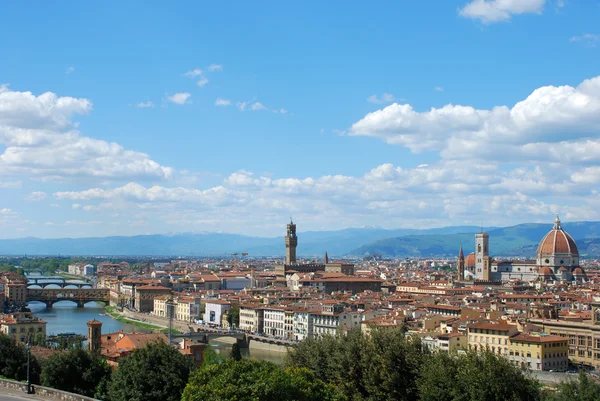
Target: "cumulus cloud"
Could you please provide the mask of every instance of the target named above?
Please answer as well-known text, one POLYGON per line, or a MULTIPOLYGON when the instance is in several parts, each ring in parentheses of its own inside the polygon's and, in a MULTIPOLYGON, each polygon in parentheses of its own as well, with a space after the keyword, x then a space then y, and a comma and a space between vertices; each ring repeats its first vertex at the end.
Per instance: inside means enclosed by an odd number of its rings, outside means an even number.
POLYGON ((26 198, 26 200, 31 201, 39 201, 43 200, 47 198, 47 194, 45 192, 39 191, 34 191, 36 192, 31 192, 26 198))
POLYGON ((153 102, 149 101, 145 101, 147 102, 141 102, 136 104, 136 107, 141 108, 153 108, 154 106, 153 102))
POLYGON ((266 106, 259 102, 254 102, 251 106, 251 110, 253 111, 257 111, 264 110, 267 108, 266 106))
POLYGON ((547 157, 553 146, 564 146, 577 147, 581 155, 592 160, 598 160, 590 150, 597 147, 600 130, 600 76, 584 81, 576 87, 566 86, 547 86, 536 89, 524 100, 511 107, 498 106, 488 110, 452 104, 422 112, 416 111, 411 105, 395 103, 369 114, 351 126, 350 135, 376 137, 388 143, 405 146, 415 152, 430 150, 440 151, 444 157, 462 157, 466 154, 488 156, 495 154, 499 157, 510 157, 504 150, 510 150, 519 157, 526 153, 534 158, 547 157), (534 155, 542 147, 546 147, 545 154, 534 155), (582 142, 592 146, 587 149, 577 144, 582 142))
POLYGON ((514 15, 533 13, 542 13, 546 0, 473 0, 460 9, 459 14, 464 17, 480 20, 484 23, 491 23, 509 20, 514 15))
POLYGON ((226 99, 218 98, 217 98, 215 102, 215 105, 218 106, 229 106, 231 105, 231 101, 226 99))
POLYGON ((385 103, 389 103, 394 102, 395 98, 392 94, 388 93, 383 93, 380 97, 376 95, 372 95, 367 98, 367 102, 376 104, 385 103))
POLYGON ((206 77, 202 77, 197 81, 197 85, 200 87, 204 87, 209 81, 206 77))
POLYGON ((202 75, 202 70, 198 68, 196 68, 181 74, 184 76, 190 78, 194 78, 198 76, 202 75))
POLYGON ((218 64, 210 64, 212 65, 208 66, 207 70, 212 72, 215 71, 222 71, 223 68, 222 65, 218 64))
POLYGON ((570 38, 570 42, 579 42, 591 47, 595 47, 598 42, 600 42, 600 35, 596 34, 587 33, 582 35, 577 36, 573 36, 570 38))
POLYGON ((191 94, 187 92, 184 92, 180 93, 176 93, 167 97, 167 101, 180 105, 186 104, 191 96, 191 94))
POLYGON ((423 164, 409 170, 389 163, 375 167, 361 176, 327 175, 316 177, 291 177, 273 178, 243 170, 232 173, 218 185, 202 189, 185 187, 145 186, 133 182, 113 188, 92 188, 87 190, 55 192, 54 196, 59 200, 74 201, 83 204, 82 209, 96 212, 126 210, 126 215, 134 219, 158 219, 169 225, 185 227, 198 224, 207 229, 223 228, 227 231, 239 230, 240 225, 251 230, 264 226, 266 220, 273 220, 274 227, 280 228, 289 213, 293 213, 308 227, 340 228, 360 224, 383 225, 388 227, 437 226, 448 224, 478 224, 483 221, 490 225, 506 225, 509 221, 520 222, 538 218, 542 221, 551 220, 553 211, 570 214, 571 219, 598 218, 600 214, 585 197, 571 205, 559 204, 551 197, 567 193, 574 196, 596 186, 600 177, 600 170, 591 166, 574 174, 550 172, 540 168, 505 170, 499 163, 483 162, 442 161, 434 164, 423 164))
POLYGON ((172 168, 162 166, 143 153, 125 149, 119 144, 82 136, 77 130, 76 115, 85 115, 92 111, 92 103, 86 98, 60 97, 53 93, 47 92, 37 96, 29 92, 12 91, 3 85, 0 89, 0 143, 6 147, 0 155, 0 176, 12 176, 61 181, 73 179, 119 180, 132 179, 165 179, 171 176, 172 168))

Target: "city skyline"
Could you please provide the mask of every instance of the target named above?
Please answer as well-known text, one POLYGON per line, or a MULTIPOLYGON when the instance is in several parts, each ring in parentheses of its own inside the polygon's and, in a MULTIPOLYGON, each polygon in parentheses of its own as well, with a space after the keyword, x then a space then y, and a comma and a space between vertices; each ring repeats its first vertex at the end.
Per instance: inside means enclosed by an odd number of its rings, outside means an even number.
POLYGON ((335 230, 351 227, 428 228, 458 225, 508 226, 528 222, 550 223, 558 211, 565 222, 600 220, 598 188, 600 181, 600 118, 599 31, 600 3, 557 0, 487 1, 438 1, 432 5, 386 2, 368 5, 310 2, 278 4, 266 2, 229 6, 216 4, 145 5, 141 2, 89 4, 0 5, 4 23, 0 27, 0 195, 0 238, 38 237, 49 238, 147 234, 177 232, 223 232, 260 236, 282 235, 290 215, 302 225, 302 231, 335 230))

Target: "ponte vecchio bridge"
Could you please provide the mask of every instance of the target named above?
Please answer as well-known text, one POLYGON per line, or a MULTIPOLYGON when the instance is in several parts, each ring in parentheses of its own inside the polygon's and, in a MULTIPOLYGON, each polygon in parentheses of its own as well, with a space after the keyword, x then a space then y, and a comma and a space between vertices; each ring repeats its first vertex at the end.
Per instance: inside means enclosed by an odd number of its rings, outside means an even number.
POLYGON ((109 289, 87 288, 27 288, 27 294, 26 298, 27 302, 37 301, 40 302, 45 303, 48 308, 52 307, 54 303, 61 301, 71 301, 76 303, 78 307, 82 307, 89 302, 103 302, 107 304, 109 303, 109 289))
POLYGON ((56 286, 63 288, 70 286, 80 288, 87 287, 91 287, 91 283, 84 281, 80 279, 75 280, 71 280, 58 276, 56 277, 38 277, 28 278, 27 286, 38 286, 42 288, 45 288, 51 285, 56 286))

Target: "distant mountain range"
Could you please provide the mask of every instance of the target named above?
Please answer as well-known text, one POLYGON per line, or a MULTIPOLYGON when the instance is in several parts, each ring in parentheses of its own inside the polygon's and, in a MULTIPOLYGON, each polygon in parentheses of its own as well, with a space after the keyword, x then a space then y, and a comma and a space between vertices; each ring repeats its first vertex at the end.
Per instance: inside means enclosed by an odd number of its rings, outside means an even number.
MULTIPOLYGON (((352 251, 352 255, 379 254, 389 257, 400 257, 457 256, 460 245, 462 245, 465 255, 475 250, 475 241, 473 233, 462 233, 443 235, 415 235, 401 236, 379 240, 364 245, 352 251)), ((495 256, 511 256, 534 257, 539 243, 543 237, 552 228, 552 224, 534 224, 528 223, 509 227, 490 229, 486 230, 490 236, 490 255, 495 256)), ((574 222, 563 224, 563 228, 573 237, 578 245, 579 252, 583 256, 595 257, 600 255, 600 222, 574 222)))
MULTIPOLYGON (((252 256, 283 256, 285 252, 283 237, 268 238, 216 233, 188 233, 169 235, 153 235, 50 239, 26 238, 0 240, 0 255, 76 255, 113 256, 208 256, 229 255, 234 252, 247 252, 252 256)), ((411 229, 351 228, 335 231, 298 232, 298 256, 309 258, 322 258, 325 251, 334 256, 360 256, 377 253, 387 257, 411 257, 456 256, 461 243, 466 254, 474 250, 474 234, 481 230, 478 226, 455 226, 423 230, 411 229)), ((552 228, 552 224, 523 224, 504 228, 485 228, 490 235, 490 253, 497 256, 534 256, 537 245, 543 236, 552 228)), ((562 225, 577 242, 582 255, 596 256, 600 254, 600 222, 575 222, 562 225)))

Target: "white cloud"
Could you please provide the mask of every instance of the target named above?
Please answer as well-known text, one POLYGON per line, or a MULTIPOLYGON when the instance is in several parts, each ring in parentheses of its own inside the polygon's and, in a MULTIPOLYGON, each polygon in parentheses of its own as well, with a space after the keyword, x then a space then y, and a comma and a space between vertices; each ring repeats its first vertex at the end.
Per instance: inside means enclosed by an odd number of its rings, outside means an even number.
POLYGON ((136 107, 141 108, 153 108, 154 106, 153 102, 149 101, 145 101, 147 102, 141 102, 136 104, 136 107))
POLYGON ((202 77, 197 81, 197 85, 200 87, 204 87, 209 81, 206 77, 202 77))
POLYGON ((212 72, 215 71, 222 71, 223 68, 222 65, 218 64, 211 64, 207 69, 207 70, 212 72))
POLYGON ((583 43, 588 46, 593 47, 595 47, 598 42, 600 42, 600 35, 596 34, 593 34, 588 33, 578 36, 574 36, 570 38, 570 42, 579 42, 583 43))
POLYGON ((1 181, 0 182, 0 189, 8 189, 21 188, 22 184, 22 182, 20 181, 7 181, 3 180, 1 181))
POLYGON ((444 91, 444 88, 439 86, 435 86, 434 89, 435 91, 442 92, 444 91))
POLYGON ((67 75, 69 75, 75 71, 75 67, 71 66, 70 66, 66 68, 65 73, 67 75))
POLYGON ((254 102, 251 106, 251 110, 254 111, 258 111, 263 110, 267 108, 266 106, 259 102, 254 102))
POLYGON ((39 201, 43 200, 47 198, 47 194, 45 192, 39 191, 34 191, 36 192, 31 192, 26 198, 26 200, 31 201, 39 201))
POLYGON ((279 232, 284 221, 291 212, 302 222, 304 229, 335 228, 369 224, 390 227, 428 227, 452 224, 478 224, 483 221, 488 225, 504 225, 532 220, 551 221, 553 210, 559 210, 571 219, 600 218, 600 213, 593 203, 594 196, 587 198, 583 195, 597 187, 600 180, 600 168, 579 169, 577 174, 560 174, 540 168, 505 170, 500 163, 471 161, 466 163, 461 160, 419 165, 411 170, 387 163, 376 167, 361 176, 327 175, 316 177, 291 177, 275 178, 242 170, 231 174, 218 185, 202 189, 183 187, 145 186, 132 182, 119 187, 60 192, 53 194, 58 199, 89 203, 82 210, 92 210, 99 214, 119 212, 131 219, 159 220, 169 225, 188 229, 198 224, 204 229, 214 231, 216 227, 229 231, 254 232, 272 218, 275 232, 279 232), (569 194, 569 202, 565 201, 565 194, 569 194))
POLYGON ((461 16, 474 19, 478 19, 484 23, 491 23, 509 20, 514 15, 533 13, 542 13, 546 0, 473 0, 462 8, 459 12, 461 16))
POLYGON ((16 215, 17 213, 13 211, 9 208, 1 208, 0 211, 0 215, 11 216, 16 215))
POLYGON ((367 102, 377 104, 384 103, 389 103, 394 102, 395 98, 392 94, 388 93, 383 93, 380 98, 376 95, 372 95, 367 98, 367 102))
POLYGON ((241 101, 243 102, 237 102, 236 105, 240 111, 244 111, 248 105, 250 103, 246 101, 241 101))
POLYGON ((429 150, 439 150, 443 157, 468 157, 520 158, 525 154, 537 160, 549 157, 563 159, 559 149, 571 149, 588 160, 599 160, 592 152, 600 145, 598 138, 600 131, 600 76, 582 82, 579 86, 547 86, 536 89, 524 100, 519 102, 512 107, 498 106, 490 110, 477 109, 467 106, 449 104, 440 108, 432 108, 428 111, 418 112, 411 105, 395 103, 380 110, 370 113, 351 126, 351 135, 378 137, 388 143, 406 146, 414 152, 429 150), (553 146, 558 146, 555 153, 553 146))
POLYGON ((173 103, 177 104, 182 105, 188 102, 188 100, 191 96, 191 94, 187 92, 183 92, 181 93, 176 93, 170 96, 167 96, 167 100, 173 103))
POLYGON ((171 168, 162 166, 149 158, 146 154, 125 149, 121 145, 83 136, 76 130, 77 124, 72 118, 76 115, 87 115, 92 109, 92 104, 88 99, 67 97, 59 97, 50 91, 37 96, 29 92, 10 91, 7 86, 1 86, 0 91, 0 144, 6 146, 0 155, 0 176, 24 177, 58 181, 87 179, 91 180, 166 179, 174 172, 171 168))
POLYGON ((72 204, 72 209, 76 210, 81 208, 81 206, 83 205, 79 204, 75 203, 77 204, 72 204))
POLYGON ((217 98, 215 102, 215 105, 218 106, 227 106, 231 105, 231 101, 226 99, 217 98))
POLYGON ((189 71, 188 71, 183 74, 182 75, 189 78, 194 78, 200 75, 202 75, 202 70, 197 68, 194 69, 189 71))

